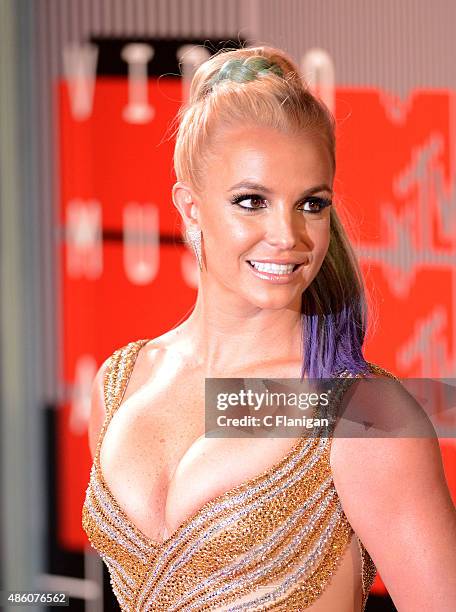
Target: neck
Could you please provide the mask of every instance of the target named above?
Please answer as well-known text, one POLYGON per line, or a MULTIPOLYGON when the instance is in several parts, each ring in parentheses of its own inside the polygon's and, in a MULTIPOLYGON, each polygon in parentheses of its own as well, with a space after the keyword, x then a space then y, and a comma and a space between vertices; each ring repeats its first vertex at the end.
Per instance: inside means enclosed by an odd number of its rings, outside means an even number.
POLYGON ((187 338, 191 341, 192 353, 196 356, 208 375, 253 367, 258 364, 287 362, 301 359, 301 321, 300 304, 280 309, 264 309, 251 304, 240 303, 238 296, 224 296, 223 300, 209 299, 200 286, 194 310, 184 324, 187 338))

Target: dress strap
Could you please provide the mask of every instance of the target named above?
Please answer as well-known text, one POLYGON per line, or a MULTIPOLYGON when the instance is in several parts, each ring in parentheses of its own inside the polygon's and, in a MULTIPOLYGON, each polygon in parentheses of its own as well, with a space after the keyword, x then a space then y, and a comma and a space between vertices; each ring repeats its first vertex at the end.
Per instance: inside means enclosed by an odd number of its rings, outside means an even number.
POLYGON ((104 379, 104 395, 106 414, 110 420, 117 409, 118 409, 122 401, 131 376, 136 359, 140 350, 149 340, 146 339, 130 342, 130 343, 116 350, 109 359, 104 379))
POLYGON ((379 365, 367 361, 366 363, 368 364, 370 371, 374 374, 384 376, 398 380, 398 378, 393 374, 379 365))
POLYGON ((103 381, 104 391, 104 400, 106 416, 103 423, 98 439, 94 459, 93 467, 99 466, 101 445, 112 417, 121 404, 132 373, 137 356, 140 350, 150 339, 141 339, 130 343, 118 349, 108 358, 108 362, 103 381))

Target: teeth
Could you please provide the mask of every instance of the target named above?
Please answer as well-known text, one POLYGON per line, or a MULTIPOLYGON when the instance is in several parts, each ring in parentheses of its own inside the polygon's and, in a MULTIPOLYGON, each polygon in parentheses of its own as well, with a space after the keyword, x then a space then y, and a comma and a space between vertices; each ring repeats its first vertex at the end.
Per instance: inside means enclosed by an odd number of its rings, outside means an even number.
POLYGON ((296 264, 280 264, 259 262, 251 261, 252 266, 259 271, 272 273, 277 274, 288 274, 292 272, 296 264))

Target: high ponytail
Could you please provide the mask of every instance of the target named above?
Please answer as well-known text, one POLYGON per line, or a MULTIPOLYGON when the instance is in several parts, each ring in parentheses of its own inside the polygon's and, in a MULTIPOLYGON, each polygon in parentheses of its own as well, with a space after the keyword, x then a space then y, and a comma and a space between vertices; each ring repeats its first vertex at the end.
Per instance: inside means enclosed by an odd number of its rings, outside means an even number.
POLYGON ((220 51, 199 66, 192 80, 187 104, 180 109, 178 117, 178 126, 174 156, 174 166, 177 180, 189 183, 198 193, 203 189, 204 173, 213 140, 219 127, 243 124, 253 124, 276 129, 282 132, 304 131, 313 133, 323 140, 330 155, 333 169, 335 173, 335 127, 333 117, 324 104, 314 97, 305 85, 295 65, 285 53, 278 49, 264 46, 259 47, 220 51))

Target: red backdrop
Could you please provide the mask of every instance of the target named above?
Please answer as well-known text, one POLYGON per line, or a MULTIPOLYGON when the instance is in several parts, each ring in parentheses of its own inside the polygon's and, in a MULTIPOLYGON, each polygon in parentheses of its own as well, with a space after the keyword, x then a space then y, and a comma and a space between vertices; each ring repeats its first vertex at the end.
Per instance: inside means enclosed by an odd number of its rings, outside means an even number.
MULTIPOLYGON (((176 77, 148 79, 148 98, 153 101, 155 113, 151 120, 136 125, 122 118, 128 96, 127 78, 97 78, 91 114, 83 119, 74 116, 65 80, 58 85, 59 107, 58 137, 60 166, 60 221, 67 231, 62 246, 63 382, 77 393, 60 410, 58 444, 59 538, 64 549, 81 550, 87 543, 81 527, 81 510, 91 462, 87 442, 86 422, 89 384, 97 366, 116 349, 131 340, 159 335, 176 323, 188 311, 197 295, 192 280, 193 263, 183 247, 171 239, 179 234, 179 221, 171 200, 173 139, 167 137, 181 100, 181 80, 176 77), (157 268, 141 276, 141 255, 124 239, 128 211, 148 210, 155 228, 161 236, 160 245, 150 244, 157 268)), ((450 264, 456 231, 445 223, 444 203, 449 196, 451 179, 450 138, 450 114, 452 95, 447 91, 415 91, 404 104, 375 89, 337 88, 336 95, 338 166, 335 185, 336 205, 357 248, 370 297, 373 323, 369 331, 366 347, 367 358, 401 376, 447 376, 454 372, 455 338, 455 268, 450 264)), ((454 443, 441 441, 447 476, 456 499, 456 452, 454 443)), ((377 579, 376 590, 383 588, 377 579)))

